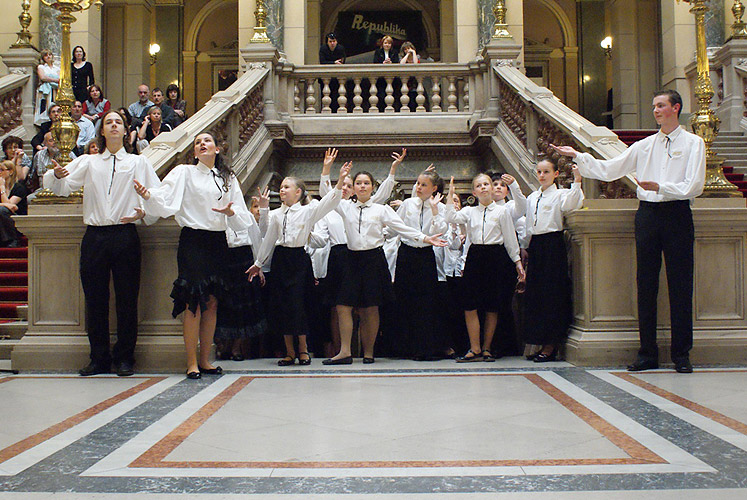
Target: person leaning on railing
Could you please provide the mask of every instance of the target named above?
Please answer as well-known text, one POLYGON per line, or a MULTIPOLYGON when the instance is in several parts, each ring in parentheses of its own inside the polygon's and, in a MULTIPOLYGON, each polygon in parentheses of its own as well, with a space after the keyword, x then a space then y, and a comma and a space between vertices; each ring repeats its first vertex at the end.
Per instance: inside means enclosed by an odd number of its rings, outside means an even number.
MULTIPOLYGON (((319 64, 345 64, 346 54, 344 47, 338 43, 335 33, 328 33, 325 38, 325 43, 320 47, 319 54, 319 64)), ((330 106, 332 113, 335 113, 338 107, 338 97, 339 81, 335 78, 331 78, 329 84, 331 101, 330 106)), ((321 78, 319 82, 321 88, 323 88, 324 84, 321 78)))

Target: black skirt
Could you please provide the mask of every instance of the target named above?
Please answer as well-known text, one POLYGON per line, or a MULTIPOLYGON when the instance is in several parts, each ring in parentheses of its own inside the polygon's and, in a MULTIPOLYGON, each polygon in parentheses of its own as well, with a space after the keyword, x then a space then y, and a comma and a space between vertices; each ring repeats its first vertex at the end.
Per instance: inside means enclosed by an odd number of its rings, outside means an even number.
POLYGON ((544 345, 557 345, 564 339, 571 321, 571 283, 568 272, 566 247, 562 231, 532 236, 528 251, 527 278, 525 296, 525 306, 527 313, 525 319, 525 340, 527 344, 544 345))
POLYGON ((339 244, 331 247, 328 259, 326 276, 323 281, 323 303, 330 307, 338 304, 338 295, 344 278, 350 251, 345 244, 339 244))
POLYGON ((228 249, 228 261, 226 277, 227 293, 218 306, 215 339, 227 341, 256 337, 264 333, 267 327, 261 296, 259 279, 255 279, 250 283, 245 272, 254 262, 252 247, 247 245, 228 249))
POLYGON ((350 251, 348 255, 348 264, 345 268, 344 275, 337 298, 337 305, 343 305, 355 307, 367 307, 380 306, 385 303, 390 302, 394 299, 391 277, 385 256, 382 247, 359 251, 350 251))
POLYGON ((405 348, 405 355, 420 357, 432 357, 443 352, 445 348, 437 318, 441 315, 431 307, 437 304, 437 293, 438 277, 434 251, 432 246, 420 248, 409 246, 403 243, 398 250, 394 288, 396 299, 396 330, 391 333, 399 344, 405 348))
POLYGON ((509 304, 514 291, 517 279, 516 269, 503 245, 485 245, 471 244, 468 251, 463 275, 461 279, 461 300, 463 309, 469 311, 478 309, 488 312, 499 312, 505 308, 505 304, 509 304))
POLYGON ((270 299, 268 317, 272 331, 277 335, 288 335, 297 336, 310 334, 309 323, 311 308, 311 299, 314 292, 314 279, 312 266, 310 258, 303 247, 290 248, 276 245, 272 259, 272 272, 273 278, 270 283, 270 299))
POLYGON ((178 277, 173 284, 171 295, 174 303, 172 314, 174 318, 187 308, 194 314, 199 306, 201 311, 205 311, 210 295, 215 297, 220 301, 225 296, 226 284, 225 280, 226 266, 228 259, 228 249, 225 232, 200 230, 183 227, 181 231, 177 253, 178 277))

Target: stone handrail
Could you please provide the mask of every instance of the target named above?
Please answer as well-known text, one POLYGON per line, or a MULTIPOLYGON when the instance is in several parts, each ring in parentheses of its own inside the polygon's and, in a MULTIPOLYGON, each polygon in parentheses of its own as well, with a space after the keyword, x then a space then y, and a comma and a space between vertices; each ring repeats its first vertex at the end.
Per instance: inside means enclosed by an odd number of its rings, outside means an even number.
MULTIPOLYGON (((596 126, 558 100, 550 90, 536 84, 513 66, 496 66, 494 70, 498 78, 501 121, 499 127, 504 134, 498 134, 497 139, 502 142, 499 146, 509 163, 515 165, 528 178, 533 177, 533 169, 539 156, 551 156, 558 159, 561 172, 560 179, 561 184, 569 184, 572 178, 570 160, 555 154, 549 144, 572 146, 579 150, 588 152, 600 159, 608 159, 616 156, 626 149, 625 144, 611 131, 605 127, 596 126)), ((588 197, 615 198, 635 198, 635 182, 630 175, 618 181, 607 183, 588 183, 584 188, 588 197)))
POLYGON ((241 175, 250 163, 248 159, 257 141, 270 140, 269 135, 262 125, 264 118, 265 83, 270 72, 267 64, 259 63, 252 66, 227 89, 217 93, 196 113, 173 130, 159 135, 151 141, 142 154, 150 160, 161 179, 176 165, 193 161, 193 140, 199 133, 207 131, 212 133, 223 155, 230 163, 243 182, 245 176, 241 175))
POLYGON ((0 139, 4 137, 23 125, 23 110, 22 105, 23 89, 30 77, 28 74, 15 74, 11 73, 0 78, 0 139))
POLYGON ((287 63, 281 70, 281 95, 288 96, 287 100, 280 103, 280 110, 294 115, 313 114, 346 114, 412 112, 408 106, 415 106, 414 113, 471 113, 484 107, 483 79, 485 63, 474 62, 469 64, 424 63, 415 65, 385 64, 315 65, 297 67, 287 63), (333 110, 333 98, 340 108, 333 110), (335 79, 339 84, 339 90, 335 91, 335 79))

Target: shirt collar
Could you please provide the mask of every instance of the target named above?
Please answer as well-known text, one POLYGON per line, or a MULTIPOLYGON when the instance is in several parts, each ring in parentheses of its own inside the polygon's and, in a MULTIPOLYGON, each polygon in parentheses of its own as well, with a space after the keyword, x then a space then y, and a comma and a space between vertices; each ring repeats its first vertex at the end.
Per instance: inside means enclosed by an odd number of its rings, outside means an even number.
POLYGON ((105 150, 102 154, 103 159, 106 160, 111 156, 115 156, 116 159, 121 161, 125 159, 126 155, 128 154, 124 147, 123 147, 118 150, 116 154, 112 155, 112 153, 107 149, 105 149, 105 150))
POLYGON ((488 205, 487 206, 479 205, 481 209, 491 211, 498 206, 495 201, 490 201, 492 202, 488 205))
POLYGON ((681 133, 683 129, 681 125, 668 134, 664 134, 660 129, 658 133, 661 139, 662 140, 666 140, 666 138, 668 138, 672 141, 676 139, 681 133))
POLYGON ((553 184, 543 191, 540 190, 540 196, 542 196, 546 194, 550 194, 552 192, 557 190, 558 188, 556 184, 554 182, 553 184))
POLYGON ((301 206, 302 206, 300 202, 301 201, 298 201, 289 207, 287 207, 283 213, 286 213, 290 211, 296 211, 300 210, 301 206))
POLYGON ((370 198, 364 203, 361 202, 357 200, 355 204, 356 208, 363 206, 361 207, 370 207, 373 203, 371 198, 370 198))
POLYGON ((201 162, 199 160, 196 166, 197 168, 201 173, 206 174, 211 173, 209 172, 214 171, 218 172, 214 168, 212 169, 201 162))

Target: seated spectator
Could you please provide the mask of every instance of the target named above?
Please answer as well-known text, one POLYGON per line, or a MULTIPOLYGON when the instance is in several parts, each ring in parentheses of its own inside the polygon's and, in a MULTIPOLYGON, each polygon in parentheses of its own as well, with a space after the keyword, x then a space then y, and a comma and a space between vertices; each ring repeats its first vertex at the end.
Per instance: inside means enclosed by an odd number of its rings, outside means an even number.
POLYGON ((155 105, 150 108, 146 117, 138 132, 138 148, 140 152, 157 136, 162 132, 167 132, 173 129, 167 124, 162 122, 161 109, 155 105))
MULTIPOLYGON (((49 169, 54 167, 53 163, 60 160, 61 152, 56 145, 55 140, 51 132, 47 132, 44 137, 43 148, 35 154, 31 170, 26 182, 29 191, 33 196, 41 187, 41 180, 45 172, 49 169)), ((74 152, 70 152, 70 159, 73 160, 77 156, 74 152)))
POLYGON ((399 62, 399 54, 393 50, 393 38, 387 35, 382 38, 382 47, 375 49, 373 63, 377 63, 390 64, 399 62))
MULTIPOLYGON (((165 102, 165 98, 161 89, 157 87, 152 90, 152 98, 155 106, 160 107, 162 114, 162 122, 169 125, 173 129, 175 125, 175 116, 174 109, 165 102)), ((140 121, 137 125, 139 127, 142 122, 145 118, 150 108, 149 108, 139 115, 140 121)))
POLYGON ((16 169, 12 161, 5 160, 0 163, 0 208, 0 246, 5 247, 18 247, 21 234, 17 230, 11 215, 27 215, 27 196, 28 192, 23 182, 17 182, 16 169))
POLYGON ((42 141, 43 143, 44 136, 51 128, 52 124, 60 119, 61 115, 61 109, 58 105, 54 104, 49 109, 48 113, 49 115, 50 121, 44 122, 40 127, 40 131, 32 138, 31 143, 34 155, 38 151, 43 148, 42 141))
POLYGON ((71 110, 71 118, 79 126, 79 132, 74 151, 77 156, 81 155, 84 147, 95 137, 95 127, 91 121, 83 115, 83 104, 79 101, 75 101, 71 110))
POLYGON ((104 96, 101 87, 96 84, 92 84, 89 89, 89 99, 84 104, 84 116, 90 120, 98 128, 98 121, 105 113, 109 111, 111 104, 104 96))
POLYGON ((17 175, 19 179, 25 180, 32 165, 32 159, 28 157, 23 150, 23 140, 16 136, 7 136, 2 142, 2 149, 4 153, 4 159, 12 161, 16 165, 17 175))
POLYGON ((93 139, 85 146, 84 150, 84 154, 91 155, 99 154, 99 148, 96 139, 93 139))
POLYGON ((150 91, 149 87, 143 83, 142 85, 138 86, 138 96, 139 100, 129 105, 127 109, 131 118, 131 122, 129 125, 132 127, 136 127, 140 125, 139 118, 149 108, 154 105, 154 102, 149 99, 150 91))
POLYGON ((176 127, 187 119, 186 106, 186 101, 181 99, 180 98, 180 92, 178 86, 174 84, 170 84, 166 90, 166 104, 172 107, 176 116, 175 117, 175 123, 174 127, 176 127))
POLYGON ((416 50, 414 46, 411 42, 407 41, 401 45, 399 56, 401 64, 418 64, 420 61, 416 50))

